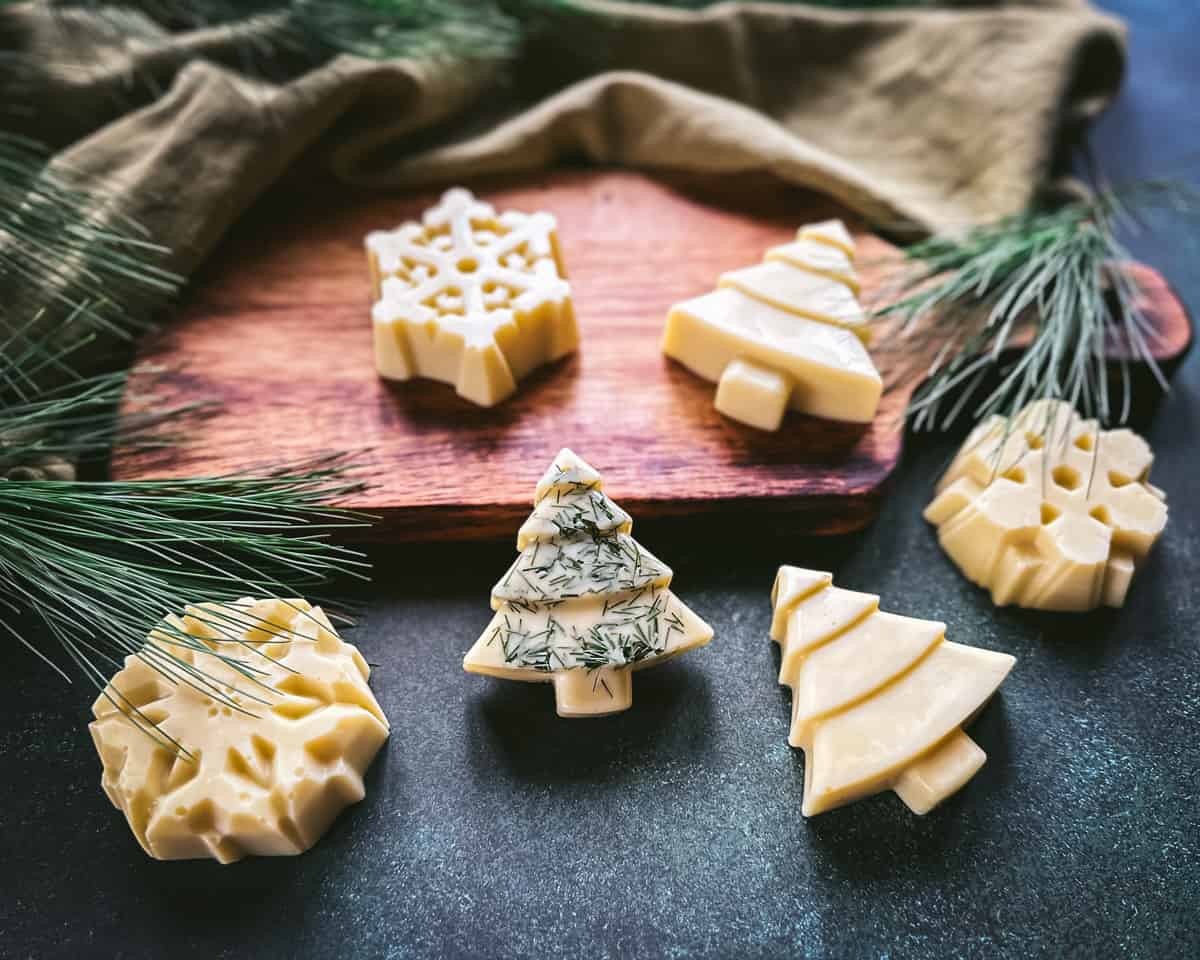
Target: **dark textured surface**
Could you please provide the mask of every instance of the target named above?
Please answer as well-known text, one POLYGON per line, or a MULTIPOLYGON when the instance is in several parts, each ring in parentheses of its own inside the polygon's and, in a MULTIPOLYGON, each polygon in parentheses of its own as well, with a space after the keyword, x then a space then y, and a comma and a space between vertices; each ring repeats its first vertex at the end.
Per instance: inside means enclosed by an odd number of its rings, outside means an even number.
MULTIPOLYGON (((661 540, 647 524, 637 528, 643 542, 675 567, 677 591, 717 629, 711 647, 637 677, 633 711, 592 723, 555 720, 550 690, 464 676, 458 659, 488 619, 487 591, 512 557, 511 545, 381 556, 376 597, 354 639, 375 666, 373 685, 393 724, 393 737, 368 776, 368 799, 340 819, 317 848, 302 857, 226 866, 148 861, 98 787, 99 765, 84 729, 79 697, 9 644, 0 665, 14 675, 0 712, 0 957, 585 956, 1190 957, 1200 951, 1200 749, 1200 595, 1200 483, 1195 446, 1200 426, 1200 352, 1194 350, 1147 430, 1158 454, 1154 479, 1170 493, 1171 525, 1122 610, 1069 619, 997 609, 948 564, 918 513, 950 449, 947 443, 913 445, 879 523, 860 536, 833 542, 772 541, 751 530, 744 544, 661 540), (766 636, 770 579, 780 561, 833 569, 841 586, 881 593, 886 609, 947 620, 952 639, 1015 653, 1018 667, 972 730, 990 760, 967 788, 925 819, 913 817, 890 793, 806 822, 799 815, 803 759, 785 745, 789 697, 773 683, 776 658, 766 636)), ((1197 14, 1177 2, 1110 3, 1134 20, 1131 85, 1097 134, 1098 153, 1114 173, 1152 172, 1200 147, 1195 117, 1197 14)), ((1181 235, 1133 245, 1140 258, 1168 269, 1195 311, 1200 287, 1181 235)))

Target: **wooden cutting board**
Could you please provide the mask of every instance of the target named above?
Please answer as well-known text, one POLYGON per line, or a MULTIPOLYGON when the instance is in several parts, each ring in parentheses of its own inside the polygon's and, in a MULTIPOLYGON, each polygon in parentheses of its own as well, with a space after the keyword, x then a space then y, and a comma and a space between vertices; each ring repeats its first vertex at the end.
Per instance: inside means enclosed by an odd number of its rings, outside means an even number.
MULTIPOLYGON (((449 386, 426 381, 390 385, 375 376, 369 320, 370 293, 362 240, 367 232, 419 217, 441 191, 401 195, 357 194, 326 184, 286 182, 267 195, 237 226, 187 294, 179 320, 141 345, 140 358, 168 368, 160 388, 175 401, 220 400, 220 411, 190 426, 185 446, 151 455, 116 451, 113 474, 120 479, 214 475, 345 450, 363 450, 360 460, 373 485, 347 504, 377 514, 381 540, 509 537, 528 513, 535 483, 560 447, 570 446, 605 474, 607 491, 636 518, 718 515, 732 522, 765 514, 771 524, 814 535, 856 530, 875 518, 886 481, 898 462, 903 434, 900 416, 916 381, 903 382, 886 394, 875 422, 864 428, 789 413, 782 430, 767 434, 723 418, 712 407, 715 386, 663 357, 658 344, 669 305, 712 289, 720 272, 759 261, 767 247, 790 240, 801 223, 841 215, 857 234, 866 299, 879 287, 881 262, 894 250, 830 201, 763 176, 657 179, 631 172, 574 171, 469 184, 496 208, 555 213, 582 334, 580 353, 533 375, 507 403, 484 410, 458 398, 449 386)), ((1157 273, 1138 267, 1150 314, 1161 331, 1154 350, 1167 365, 1184 354, 1191 338, 1187 313, 1157 273)), ((885 380, 896 377, 885 356, 878 358, 885 380)))

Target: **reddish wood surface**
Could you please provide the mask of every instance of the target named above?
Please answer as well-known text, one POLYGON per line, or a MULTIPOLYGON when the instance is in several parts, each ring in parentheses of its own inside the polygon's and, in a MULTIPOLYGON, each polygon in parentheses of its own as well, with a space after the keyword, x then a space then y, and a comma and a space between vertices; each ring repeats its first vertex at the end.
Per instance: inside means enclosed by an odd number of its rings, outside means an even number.
MULTIPOLYGON (((900 416, 915 381, 888 392, 874 423, 864 428, 790 414, 778 433, 765 434, 723 418, 711 406, 715 387, 662 356, 658 342, 669 305, 712 289, 719 272, 759 261, 768 246, 789 240, 801 222, 842 215, 858 235, 866 298, 879 280, 871 267, 893 251, 828 200, 767 178, 655 179, 633 172, 575 172, 470 185, 499 209, 551 210, 557 217, 583 338, 580 353, 532 376, 512 399, 491 410, 459 400, 450 387, 425 380, 390 386, 375 375, 369 321, 369 285, 362 241, 366 232, 418 216, 439 193, 354 195, 332 187, 280 185, 244 218, 190 291, 178 322, 142 346, 141 358, 170 368, 162 387, 177 401, 219 399, 223 408, 190 429, 188 444, 163 455, 117 454, 113 472, 120 479, 224 473, 339 450, 367 448, 362 460, 375 485, 349 503, 381 517, 375 534, 394 540, 508 537, 528 513, 534 484, 559 448, 569 445, 604 473, 608 492, 637 518, 716 513, 743 516, 761 512, 804 533, 836 533, 871 522, 902 447, 900 416)), ((1161 335, 1154 348, 1165 362, 1179 357, 1188 347, 1191 331, 1183 308, 1156 273, 1137 268, 1161 335)))

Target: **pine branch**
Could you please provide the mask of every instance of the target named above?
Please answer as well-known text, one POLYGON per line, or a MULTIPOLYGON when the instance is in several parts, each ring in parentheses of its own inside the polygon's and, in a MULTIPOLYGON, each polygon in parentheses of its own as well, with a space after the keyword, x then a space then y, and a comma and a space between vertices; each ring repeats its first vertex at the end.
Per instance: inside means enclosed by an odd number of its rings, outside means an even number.
POLYGON ((1037 399, 1060 399, 1106 424, 1127 419, 1131 400, 1130 361, 1122 361, 1118 398, 1110 386, 1107 351, 1115 342, 1127 347, 1133 361, 1147 365, 1165 390, 1166 384, 1153 355, 1154 328, 1142 311, 1135 283, 1120 265, 1133 259, 1117 237, 1119 229, 1139 229, 1148 217, 1163 213, 1192 218, 1200 216, 1200 192, 1174 181, 1152 180, 1098 192, 1092 199, 1074 201, 1054 210, 1037 209, 974 228, 961 238, 938 236, 905 248, 903 265, 875 314, 889 331, 876 350, 900 355, 900 380, 924 373, 928 377, 910 401, 908 412, 915 429, 948 429, 967 410, 974 421, 995 414, 1010 416, 1037 399), (1022 351, 1015 361, 1005 351, 1019 345, 1022 351), (979 395, 994 377, 999 381, 985 395, 979 395))
POLYGON ((100 333, 109 341, 127 339, 147 328, 155 310, 175 294, 183 279, 162 266, 169 250, 151 240, 141 226, 113 212, 111 201, 101 190, 85 190, 72 183, 69 171, 49 167, 47 151, 34 141, 0 132, 0 280, 5 292, 0 305, 0 393, 30 399, 41 385, 73 379, 73 361, 85 347, 95 348, 100 333))
MULTIPOLYGON (((229 601, 244 597, 293 597, 345 575, 364 577, 368 565, 360 553, 330 541, 332 534, 368 524, 363 516, 329 506, 330 502, 362 487, 345 475, 346 460, 339 456, 267 471, 265 475, 140 482, 73 482, 75 460, 107 453, 115 436, 135 448, 173 442, 156 427, 165 421, 176 421, 203 405, 164 407, 158 404, 117 424, 114 413, 127 388, 125 373, 76 380, 36 398, 0 405, 0 632, 7 632, 69 680, 67 672, 45 645, 52 642, 81 675, 121 706, 125 693, 105 686, 128 654, 137 654, 162 675, 236 707, 230 695, 188 653, 202 642, 185 634, 168 637, 164 645, 147 645, 146 636, 164 615, 201 601, 229 601)), ((253 649, 244 659, 222 658, 252 685, 256 680, 253 649)), ((182 749, 147 718, 134 716, 135 725, 172 749, 182 749)), ((21 355, 40 363, 41 356, 35 349, 21 355)))
MULTIPOLYGON (((334 532, 365 524, 365 518, 326 505, 360 486, 346 477, 340 457, 250 476, 138 483, 74 483, 76 461, 106 455, 117 436, 132 447, 161 445, 172 438, 150 428, 197 411, 202 405, 169 406, 151 396, 119 424, 116 406, 129 393, 126 372, 81 377, 75 366, 102 342, 131 337, 149 326, 155 312, 176 290, 181 279, 159 266, 169 252, 129 220, 114 214, 104 193, 74 186, 67 171, 47 168, 45 152, 34 143, 0 133, 0 277, 6 284, 0 310, 0 632, 7 632, 68 679, 67 664, 119 703, 124 695, 105 686, 126 655, 137 654, 164 676, 233 706, 231 695, 191 661, 190 650, 202 642, 182 633, 159 645, 146 645, 146 636, 166 614, 200 601, 228 601, 244 596, 296 596, 342 575, 363 576, 367 565, 359 553, 329 541, 334 532)), ((227 662, 253 687, 258 673, 251 652, 227 662)), ((180 749, 147 718, 133 719, 147 733, 180 749)))
MULTIPOLYGON (((20 628, 32 617, 86 678, 102 689, 126 654, 143 654, 146 635, 164 615, 201 600, 228 601, 244 596, 296 596, 340 576, 364 577, 368 565, 359 552, 329 541, 332 533, 367 524, 364 517, 326 504, 360 487, 344 476, 344 461, 337 457, 274 471, 260 477, 240 476, 168 481, 76 483, 52 481, 0 481, 0 627, 69 679, 44 645, 20 628)), ((205 689, 210 679, 179 656, 155 653, 151 665, 172 680, 205 689)))
POLYGON ((502 4, 460 0, 292 0, 289 10, 297 32, 312 49, 351 53, 374 59, 409 57, 427 59, 449 56, 459 59, 482 60, 503 60, 512 56, 521 42, 521 24, 518 18, 505 12, 502 4))
POLYGON ((166 404, 151 391, 130 396, 131 380, 151 380, 159 371, 145 366, 136 369, 74 380, 61 387, 41 393, 36 399, 19 400, 0 407, 0 479, 74 479, 77 464, 106 456, 116 441, 129 450, 151 450, 176 445, 180 434, 160 429, 161 425, 176 422, 211 409, 211 403, 166 404), (123 398, 138 409, 118 421, 116 410, 123 398))

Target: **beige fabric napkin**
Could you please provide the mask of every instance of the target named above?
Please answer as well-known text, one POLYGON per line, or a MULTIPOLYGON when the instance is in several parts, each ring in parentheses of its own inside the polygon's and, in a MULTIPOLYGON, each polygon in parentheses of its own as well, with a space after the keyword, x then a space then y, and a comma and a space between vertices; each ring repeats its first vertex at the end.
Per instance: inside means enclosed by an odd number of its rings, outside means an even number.
POLYGON ((598 164, 730 173, 766 169, 786 180, 824 191, 884 227, 911 222, 918 230, 944 229, 1021 208, 1050 174, 1059 149, 1116 94, 1123 69, 1123 27, 1079 0, 1004 0, 947 9, 837 10, 793 4, 723 3, 698 12, 592 0, 582 9, 549 17, 508 67, 446 62, 376 62, 342 55, 314 68, 271 49, 282 28, 279 18, 261 17, 223 29, 172 34, 132 15, 119 27, 86 10, 50 13, 42 4, 0 10, 0 35, 8 47, 32 53, 6 87, 19 90, 28 130, 61 146, 58 164, 113 190, 113 209, 133 217, 174 250, 174 267, 191 272, 245 208, 304 154, 351 184, 394 189, 464 180, 479 174, 530 170, 580 158, 598 164))

